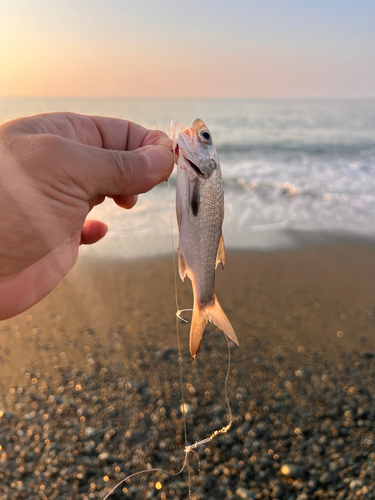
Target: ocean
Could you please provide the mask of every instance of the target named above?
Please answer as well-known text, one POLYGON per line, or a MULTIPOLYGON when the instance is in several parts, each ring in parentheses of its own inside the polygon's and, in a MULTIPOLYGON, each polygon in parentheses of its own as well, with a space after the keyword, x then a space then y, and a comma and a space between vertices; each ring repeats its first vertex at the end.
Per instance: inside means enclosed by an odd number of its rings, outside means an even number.
MULTIPOLYGON (((293 234, 300 231, 350 234, 375 237, 375 100, 255 99, 169 99, 1 97, 0 102, 0 123, 23 116, 52 111, 67 111, 117 117, 131 120, 150 128, 157 128, 168 133, 171 121, 187 126, 197 117, 203 119, 211 131, 220 159, 224 181, 225 197, 224 237, 227 248, 258 249, 291 247, 295 244, 293 234)), ((177 234, 174 212, 175 172, 168 183, 158 186, 149 193, 140 196, 138 204, 130 211, 121 210, 110 200, 95 208, 89 216, 107 222, 110 229, 106 238, 93 247, 82 249, 85 255, 124 257, 149 256, 171 252, 171 212, 173 225, 173 235, 177 234)))

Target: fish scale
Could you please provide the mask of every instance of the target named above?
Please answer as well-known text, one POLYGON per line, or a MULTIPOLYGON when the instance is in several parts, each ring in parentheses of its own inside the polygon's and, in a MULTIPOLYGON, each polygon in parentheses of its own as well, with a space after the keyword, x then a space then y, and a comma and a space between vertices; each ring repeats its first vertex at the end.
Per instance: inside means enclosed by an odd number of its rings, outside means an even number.
POLYGON ((221 235, 222 215, 220 218, 220 213, 222 213, 223 193, 219 171, 215 171, 210 178, 210 184, 206 185, 201 188, 201 202, 198 215, 191 223, 191 232, 189 235, 193 243, 193 247, 200 254, 193 260, 192 271, 197 275, 197 299, 202 306, 211 301, 214 293, 216 255, 221 235), (212 253, 212 248, 217 249, 212 253))

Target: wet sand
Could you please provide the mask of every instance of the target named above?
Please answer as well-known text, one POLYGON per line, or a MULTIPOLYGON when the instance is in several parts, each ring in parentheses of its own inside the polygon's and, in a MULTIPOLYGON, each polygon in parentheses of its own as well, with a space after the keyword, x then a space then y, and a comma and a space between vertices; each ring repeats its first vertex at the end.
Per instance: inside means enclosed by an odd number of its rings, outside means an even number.
MULTIPOLYGON (((227 252, 226 270, 219 268, 216 273, 216 292, 220 302, 237 332, 242 352, 251 355, 260 354, 270 360, 279 352, 297 360, 304 351, 318 351, 336 361, 341 350, 358 351, 375 348, 375 244, 370 240, 355 240, 300 233, 301 246, 293 250, 258 252, 227 252)), ((127 343, 135 345, 147 339, 167 345, 176 345, 174 276, 172 256, 150 260, 120 261, 81 260, 51 295, 25 313, 9 320, 0 322, 0 343, 2 378, 11 381, 19 375, 19 370, 36 362, 47 367, 51 357, 66 349, 88 329, 93 329, 97 338, 105 345, 111 344, 111 330, 121 327, 127 343), (48 355, 38 348, 38 341, 41 346, 48 345, 48 355)), ((187 278, 183 284, 177 274, 178 299, 180 309, 192 307, 191 283, 187 278)), ((187 347, 189 328, 181 325, 181 342, 187 347)), ((80 368, 80 356, 73 352, 75 367, 80 368)))
MULTIPOLYGON (((202 470, 198 473, 193 459, 192 498, 277 498, 281 499, 336 498, 374 498, 375 474, 371 466, 375 445, 375 364, 375 244, 371 241, 300 233, 300 247, 291 250, 260 252, 227 252, 226 270, 217 270, 217 295, 237 333, 241 347, 233 349, 228 392, 235 419, 232 429, 209 448, 199 450, 202 470)), ((171 257, 150 260, 106 262, 84 258, 49 297, 22 315, 0 323, 1 391, 0 445, 8 454, 0 465, 0 498, 43 498, 43 490, 47 498, 103 498, 103 491, 127 474, 150 464, 176 470, 183 446, 177 354, 173 266, 171 257), (24 438, 30 429, 41 438, 46 420, 50 427, 49 436, 39 448, 24 438), (54 437, 55 430, 67 425, 68 446, 54 437), (17 442, 29 458, 23 471, 19 470, 17 442), (13 440, 18 428, 25 434, 13 440), (175 464, 170 456, 178 452, 179 458, 175 464), (57 471, 50 473, 54 459, 57 471), (43 473, 35 479, 38 466, 43 473), (101 409, 95 411, 101 397, 101 409)), ((180 324, 186 401, 192 412, 188 419, 188 442, 203 438, 226 423, 228 417, 223 392, 223 380, 227 364, 227 349, 223 334, 208 326, 195 364, 188 358, 188 326, 180 324)), ((159 474, 164 487, 159 492, 150 478, 142 480, 147 486, 144 490, 132 483, 118 498, 188 498, 187 475, 172 480, 159 474)), ((183 283, 177 278, 180 309, 192 307, 191 282, 183 283)))

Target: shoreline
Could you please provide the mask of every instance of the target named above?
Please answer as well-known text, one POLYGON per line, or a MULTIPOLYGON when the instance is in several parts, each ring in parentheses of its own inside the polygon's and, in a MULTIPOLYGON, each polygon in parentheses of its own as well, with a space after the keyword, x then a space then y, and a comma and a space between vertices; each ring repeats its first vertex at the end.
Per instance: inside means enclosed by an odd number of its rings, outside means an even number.
MULTIPOLYGON (((289 229, 285 228, 279 229, 263 229, 258 226, 245 233, 233 231, 228 226, 223 230, 226 252, 274 252, 310 246, 333 245, 353 243, 375 245, 375 235, 366 235, 362 233, 354 233, 350 231, 322 231, 289 229)), ((116 261, 136 261, 172 257, 171 236, 169 232, 161 235, 158 233, 139 236, 131 233, 121 235, 109 232, 108 236, 93 246, 81 247, 80 259, 100 260, 109 259, 116 261)), ((178 248, 178 233, 176 228, 173 235, 175 248, 178 248)))

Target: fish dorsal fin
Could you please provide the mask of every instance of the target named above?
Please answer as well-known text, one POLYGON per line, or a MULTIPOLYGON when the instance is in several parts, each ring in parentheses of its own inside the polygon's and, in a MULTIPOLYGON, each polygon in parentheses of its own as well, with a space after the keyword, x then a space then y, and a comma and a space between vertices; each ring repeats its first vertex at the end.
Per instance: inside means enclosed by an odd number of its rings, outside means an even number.
POLYGON ((181 280, 184 281, 184 279, 187 274, 187 267, 186 262, 180 249, 179 250, 179 256, 178 260, 179 264, 179 272, 181 280))
POLYGON ((225 249, 223 235, 221 235, 216 258, 215 268, 217 268, 218 264, 221 263, 223 269, 225 265, 225 249))

